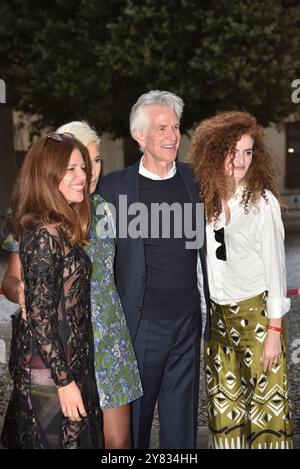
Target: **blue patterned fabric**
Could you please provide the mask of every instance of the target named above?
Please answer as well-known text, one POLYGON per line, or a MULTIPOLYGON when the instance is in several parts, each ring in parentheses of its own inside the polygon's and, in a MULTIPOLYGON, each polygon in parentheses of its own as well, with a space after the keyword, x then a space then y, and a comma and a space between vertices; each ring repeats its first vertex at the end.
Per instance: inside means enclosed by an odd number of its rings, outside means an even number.
POLYGON ((2 246, 3 249, 9 252, 14 252, 18 253, 19 251, 19 246, 18 242, 14 240, 11 234, 9 234, 7 238, 3 241, 2 246))
POLYGON ((96 193, 92 198, 92 213, 93 217, 90 232, 90 243, 87 247, 87 252, 93 265, 91 288, 92 320, 95 349, 95 370, 100 399, 100 406, 104 408, 117 407, 133 401, 142 396, 142 390, 138 368, 126 321, 118 294, 115 286, 113 269, 115 252, 115 242, 112 236, 114 232, 114 222, 107 203, 96 193))

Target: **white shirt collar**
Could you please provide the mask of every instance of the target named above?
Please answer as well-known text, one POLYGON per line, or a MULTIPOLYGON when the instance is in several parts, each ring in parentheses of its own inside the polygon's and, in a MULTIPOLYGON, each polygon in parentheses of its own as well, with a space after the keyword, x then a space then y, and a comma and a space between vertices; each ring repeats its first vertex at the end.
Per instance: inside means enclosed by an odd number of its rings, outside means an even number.
POLYGON ((176 164, 174 160, 172 167, 168 172, 166 176, 162 177, 148 170, 144 167, 143 162, 144 156, 142 156, 139 166, 139 174, 150 179, 155 180, 164 180, 169 179, 175 176, 176 172, 176 164))
MULTIPOLYGON (((228 201, 228 204, 231 210, 241 205, 242 197, 246 185, 247 184, 243 183, 236 188, 235 192, 230 198, 228 201)), ((216 221, 212 222, 214 230, 215 229, 219 229, 225 226, 226 226, 226 217, 224 208, 223 208, 221 213, 216 221)), ((233 214, 232 212, 231 215, 231 219, 232 221, 233 214)))
POLYGON ((243 194, 246 187, 246 183, 241 183, 236 189, 234 194, 232 196, 230 200, 239 200, 241 199, 243 194))

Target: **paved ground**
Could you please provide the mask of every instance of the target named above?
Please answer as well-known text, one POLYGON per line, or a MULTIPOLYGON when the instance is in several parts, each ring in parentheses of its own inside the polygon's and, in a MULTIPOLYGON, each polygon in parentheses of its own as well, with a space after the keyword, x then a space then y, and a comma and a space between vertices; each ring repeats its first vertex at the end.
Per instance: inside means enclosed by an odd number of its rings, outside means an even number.
MULTIPOLYGON (((292 299, 292 308, 290 312, 287 316, 287 322, 286 326, 287 330, 290 356, 290 370, 291 398, 293 405, 293 421, 295 436, 295 446, 300 449, 300 323, 299 319, 300 305, 300 296, 294 296, 292 299)), ((7 301, 0 294, 0 430, 2 426, 3 419, 11 388, 11 383, 7 371, 8 348, 10 337, 10 315, 14 312, 16 305, 7 301)), ((286 240, 287 276, 289 289, 300 288, 300 234, 299 225, 295 231, 294 227, 287 235, 286 240)), ((206 448, 208 432, 207 427, 207 419, 205 409, 205 394, 202 379, 200 387, 198 421, 198 435, 197 448, 206 448)), ((151 436, 151 448, 158 448, 158 438, 159 422, 156 414, 154 419, 152 435, 151 436)), ((2 252, 0 255, 0 282, 7 263, 7 256, 2 252)))

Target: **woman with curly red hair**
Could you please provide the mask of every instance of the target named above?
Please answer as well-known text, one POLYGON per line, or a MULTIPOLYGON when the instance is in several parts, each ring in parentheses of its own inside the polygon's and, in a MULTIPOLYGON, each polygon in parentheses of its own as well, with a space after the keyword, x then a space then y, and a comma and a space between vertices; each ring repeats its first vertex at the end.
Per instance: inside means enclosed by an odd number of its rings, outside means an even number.
POLYGON ((284 244, 284 231, 280 210, 281 202, 276 183, 276 176, 271 156, 264 143, 264 132, 252 115, 244 112, 224 112, 204 121, 197 127, 193 138, 190 157, 205 206, 207 222, 206 234, 207 238, 208 272, 211 302, 212 333, 210 341, 205 343, 205 357, 206 383, 209 402, 210 448, 292 449, 292 437, 290 407, 288 396, 286 340, 283 325, 283 316, 290 310, 290 301, 286 297, 286 278, 284 244))

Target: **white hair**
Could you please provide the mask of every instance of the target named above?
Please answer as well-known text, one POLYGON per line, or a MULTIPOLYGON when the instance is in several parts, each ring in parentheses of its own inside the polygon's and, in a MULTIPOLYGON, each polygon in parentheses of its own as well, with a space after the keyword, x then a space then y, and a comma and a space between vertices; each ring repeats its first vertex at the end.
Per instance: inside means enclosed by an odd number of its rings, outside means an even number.
POLYGON ((101 141, 95 130, 90 127, 87 122, 81 121, 73 121, 59 127, 56 132, 59 133, 69 133, 73 134, 75 138, 81 142, 82 144, 86 146, 94 140, 99 148, 100 142, 101 141))
POLYGON ((184 104, 182 99, 173 93, 167 91, 153 90, 150 91, 141 95, 133 106, 131 110, 130 117, 130 131, 133 138, 135 139, 134 134, 136 130, 140 130, 143 134, 145 132, 149 119, 145 111, 147 106, 154 105, 164 106, 173 109, 177 116, 180 121, 184 104))

